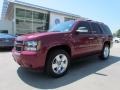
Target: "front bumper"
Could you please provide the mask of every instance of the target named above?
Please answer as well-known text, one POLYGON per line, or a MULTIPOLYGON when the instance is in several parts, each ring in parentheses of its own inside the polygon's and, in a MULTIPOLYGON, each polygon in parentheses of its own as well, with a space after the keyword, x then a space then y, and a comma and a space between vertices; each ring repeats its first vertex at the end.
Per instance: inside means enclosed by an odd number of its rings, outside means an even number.
POLYGON ((12 50, 12 54, 14 58, 15 62, 16 62, 21 66, 25 68, 37 70, 43 70, 45 65, 45 55, 43 53, 39 52, 35 52, 25 51, 19 52, 15 50, 12 50))

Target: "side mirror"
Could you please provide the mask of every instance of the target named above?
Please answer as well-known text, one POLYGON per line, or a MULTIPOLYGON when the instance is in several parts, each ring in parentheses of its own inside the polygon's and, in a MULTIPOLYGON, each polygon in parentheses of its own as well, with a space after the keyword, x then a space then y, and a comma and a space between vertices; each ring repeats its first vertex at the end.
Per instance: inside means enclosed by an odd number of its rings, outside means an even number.
POLYGON ((88 32, 87 28, 85 31, 85 29, 81 30, 83 29, 79 30, 80 29, 76 30, 76 32, 81 33, 87 33, 88 32))
POLYGON ((87 28, 85 27, 80 27, 75 31, 78 33, 85 33, 89 32, 87 28))

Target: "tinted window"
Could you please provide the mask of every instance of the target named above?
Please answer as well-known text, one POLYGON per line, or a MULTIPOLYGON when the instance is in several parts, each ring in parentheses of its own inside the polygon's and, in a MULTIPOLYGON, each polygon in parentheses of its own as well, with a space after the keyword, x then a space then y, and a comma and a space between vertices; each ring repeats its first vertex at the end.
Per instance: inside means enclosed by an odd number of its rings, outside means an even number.
POLYGON ((24 18, 25 16, 25 11, 26 10, 22 9, 17 8, 16 11, 16 16, 19 17, 24 18))
POLYGON ((112 34, 111 31, 108 26, 107 26, 103 24, 101 24, 101 27, 104 33, 107 34, 112 34))
POLYGON ((8 30, 0 30, 0 33, 8 33, 8 30))
POLYGON ((73 18, 65 18, 65 21, 75 20, 74 21, 76 20, 73 18))
POLYGON ((90 33, 90 26, 88 22, 80 22, 77 28, 75 29, 81 33, 86 34, 90 33))
POLYGON ((44 19, 44 14, 39 12, 33 12, 33 19, 37 19, 35 20, 40 19, 42 19, 40 20, 44 19))
POLYGON ((95 34, 101 34, 102 32, 100 26, 96 23, 91 23, 92 28, 92 32, 95 34))
POLYGON ((29 20, 32 20, 32 11, 26 10, 25 14, 25 18, 29 20))

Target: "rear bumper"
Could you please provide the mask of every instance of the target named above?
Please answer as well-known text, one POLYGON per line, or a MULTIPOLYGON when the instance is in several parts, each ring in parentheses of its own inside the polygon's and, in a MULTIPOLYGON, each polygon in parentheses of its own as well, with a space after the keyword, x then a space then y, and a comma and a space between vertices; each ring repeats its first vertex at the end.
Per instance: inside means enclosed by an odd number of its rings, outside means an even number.
POLYGON ((14 50, 12 50, 12 54, 14 58, 15 62, 16 62, 22 67, 33 70, 43 70, 45 65, 45 58, 44 54, 43 54, 40 52, 34 52, 26 51, 18 52, 14 50))

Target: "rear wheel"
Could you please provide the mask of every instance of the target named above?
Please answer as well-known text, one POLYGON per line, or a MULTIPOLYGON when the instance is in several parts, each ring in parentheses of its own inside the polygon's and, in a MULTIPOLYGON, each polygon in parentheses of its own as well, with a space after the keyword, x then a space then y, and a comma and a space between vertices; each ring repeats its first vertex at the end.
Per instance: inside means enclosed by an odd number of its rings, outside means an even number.
POLYGON ((100 58, 101 60, 105 60, 109 58, 110 50, 110 49, 109 45, 105 44, 101 53, 100 58))
POLYGON ((70 58, 68 54, 69 53, 67 53, 63 50, 57 50, 50 52, 50 53, 48 57, 47 56, 48 59, 46 67, 46 70, 47 74, 53 77, 57 77, 55 78, 63 76, 68 70, 70 62, 70 58))

